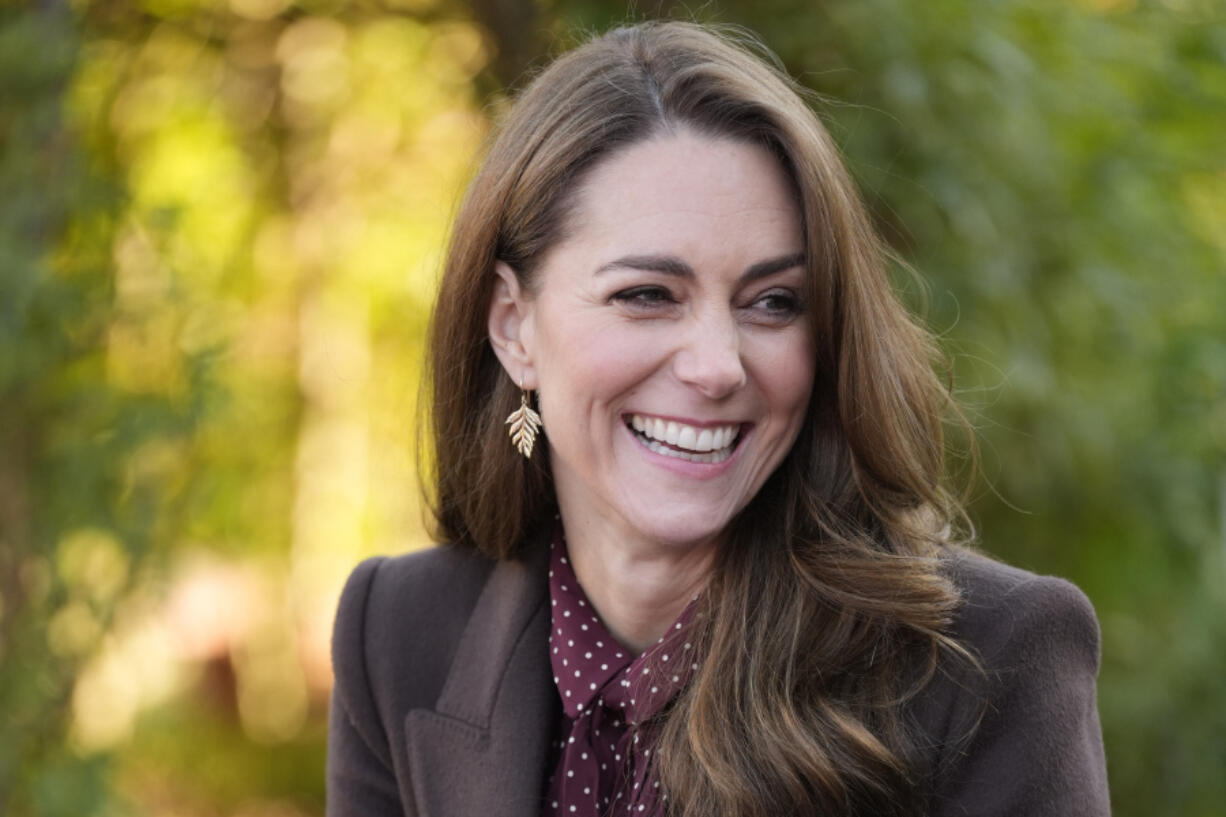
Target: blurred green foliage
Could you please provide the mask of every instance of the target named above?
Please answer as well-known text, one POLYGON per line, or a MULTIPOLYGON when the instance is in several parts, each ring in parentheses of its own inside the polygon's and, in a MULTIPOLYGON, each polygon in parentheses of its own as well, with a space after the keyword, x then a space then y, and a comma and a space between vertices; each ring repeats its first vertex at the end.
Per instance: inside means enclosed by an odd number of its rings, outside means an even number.
POLYGON ((956 386, 979 428, 984 463, 971 508, 985 549, 1030 569, 1069 576, 1090 593, 1105 634, 1100 699, 1116 814, 1222 817, 1226 810, 1226 443, 1226 10, 1209 0, 824 0, 627 7, 602 0, 362 0, 74 0, 0 8, 0 467, 0 812, 16 815, 301 815, 321 813, 328 624, 339 581, 362 554, 416 547, 422 540, 413 461, 413 422, 423 329, 449 215, 504 91, 583 31, 644 17, 684 16, 751 27, 812 90, 888 241, 930 284, 927 294, 908 289, 955 361, 956 386))

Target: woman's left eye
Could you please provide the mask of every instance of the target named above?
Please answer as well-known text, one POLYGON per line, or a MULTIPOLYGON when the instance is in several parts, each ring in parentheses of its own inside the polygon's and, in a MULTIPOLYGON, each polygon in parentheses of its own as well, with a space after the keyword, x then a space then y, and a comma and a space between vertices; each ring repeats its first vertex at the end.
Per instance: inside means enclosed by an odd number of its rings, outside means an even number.
POLYGON ((777 318, 790 318, 802 312, 802 305, 800 299, 794 292, 784 289, 769 290, 762 294, 752 303, 751 308, 759 311, 769 316, 777 318))

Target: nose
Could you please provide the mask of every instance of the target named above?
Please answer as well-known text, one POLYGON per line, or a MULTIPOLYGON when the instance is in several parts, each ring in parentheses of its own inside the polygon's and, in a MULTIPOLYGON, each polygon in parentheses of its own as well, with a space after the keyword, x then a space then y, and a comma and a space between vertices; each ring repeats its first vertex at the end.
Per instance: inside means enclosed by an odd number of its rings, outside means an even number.
POLYGON ((708 317, 695 323, 674 356, 673 366, 676 377, 683 383, 694 388, 707 398, 717 400, 728 396, 743 387, 748 380, 741 353, 741 338, 735 321, 731 315, 708 317))

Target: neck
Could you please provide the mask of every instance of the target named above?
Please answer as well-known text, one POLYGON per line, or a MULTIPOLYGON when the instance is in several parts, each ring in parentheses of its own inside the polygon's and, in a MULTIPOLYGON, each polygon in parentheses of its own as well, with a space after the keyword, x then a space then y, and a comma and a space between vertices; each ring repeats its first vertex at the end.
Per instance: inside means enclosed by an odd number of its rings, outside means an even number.
POLYGON ((661 637, 695 596, 704 588, 712 568, 716 547, 714 542, 691 545, 667 545, 640 541, 581 523, 572 527, 566 525, 567 547, 573 568, 586 594, 607 628, 622 644, 637 653, 641 653, 661 637))

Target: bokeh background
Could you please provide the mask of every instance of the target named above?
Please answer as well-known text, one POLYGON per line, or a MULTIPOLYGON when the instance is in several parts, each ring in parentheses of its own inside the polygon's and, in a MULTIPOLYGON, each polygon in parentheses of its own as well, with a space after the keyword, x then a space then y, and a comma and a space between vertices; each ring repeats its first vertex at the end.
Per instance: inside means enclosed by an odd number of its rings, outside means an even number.
POLYGON ((414 448, 422 340, 449 219, 493 121, 524 74, 589 31, 644 17, 677 16, 749 25, 811 89, 890 244, 929 281, 927 293, 899 278, 953 358, 956 388, 979 429, 983 462, 970 503, 984 549, 1033 570, 1072 577, 1095 601, 1104 632, 1100 701, 1116 815, 1226 816, 1226 16, 1221 3, 1199 0, 755 0, 634 6, 596 0, 48 0, 0 7, 0 813, 44 816, 302 817, 322 814, 329 627, 341 581, 360 557, 424 545, 414 448))

